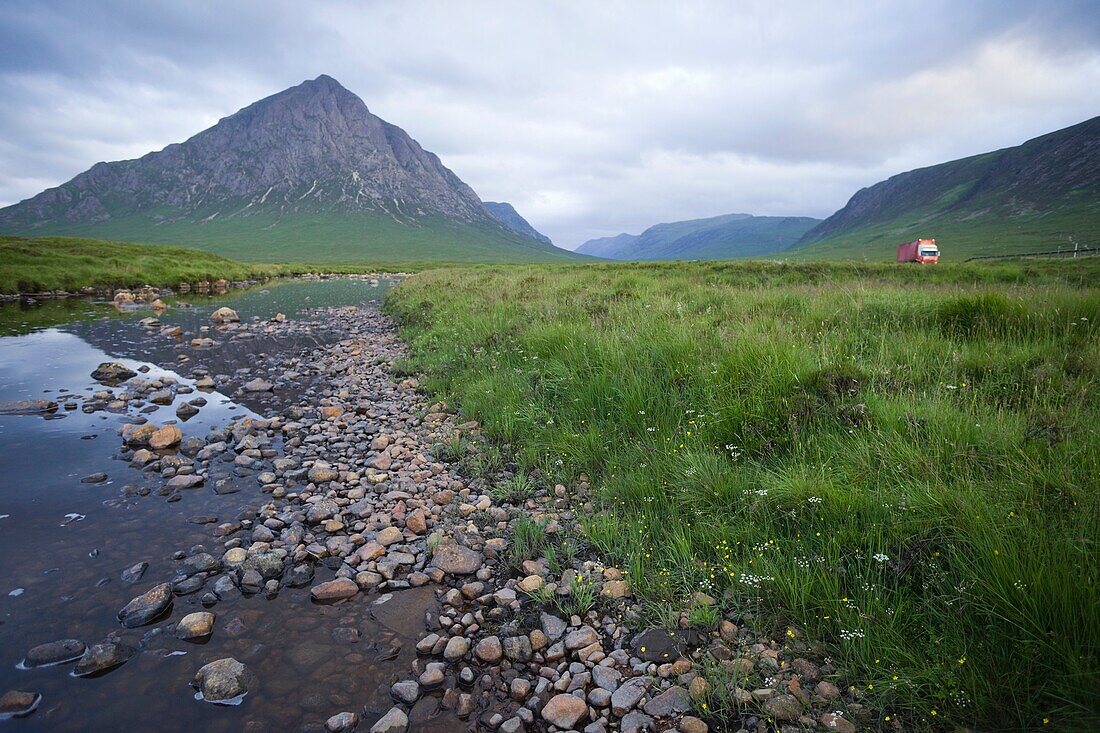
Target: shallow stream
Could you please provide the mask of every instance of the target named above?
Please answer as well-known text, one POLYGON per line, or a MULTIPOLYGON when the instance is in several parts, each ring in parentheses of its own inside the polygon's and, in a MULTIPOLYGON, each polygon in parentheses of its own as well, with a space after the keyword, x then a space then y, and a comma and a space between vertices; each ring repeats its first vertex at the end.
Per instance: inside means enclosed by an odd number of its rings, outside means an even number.
MULTIPOLYGON (((390 708, 389 687, 411 666, 415 642, 435 604, 429 587, 399 593, 380 605, 374 597, 325 607, 310 602, 309 587, 220 601, 212 610, 217 615, 216 632, 205 645, 175 640, 164 621, 132 631, 121 628, 115 614, 134 596, 174 575, 173 553, 202 543, 215 556, 222 554, 211 523, 251 517, 263 498, 254 476, 235 471, 232 463, 216 462, 205 485, 171 502, 155 491, 159 482, 117 459, 120 427, 136 415, 81 411, 79 398, 106 389, 89 376, 100 362, 119 361, 132 369, 147 368, 146 379, 164 375, 191 386, 190 371, 199 362, 215 375, 259 365, 272 354, 303 352, 336 337, 323 329, 278 331, 268 336, 229 342, 204 352, 186 347, 218 305, 234 307, 243 321, 272 318, 278 311, 293 319, 308 309, 378 301, 388 287, 361 280, 288 281, 212 297, 187 297, 188 309, 171 300, 159 321, 184 328, 182 343, 141 325, 140 320, 156 315, 147 307, 121 311, 107 303, 78 300, 0 304, 0 403, 44 397, 63 405, 52 417, 0 414, 0 688, 42 693, 41 707, 31 716, 1 724, 15 731, 260 731, 323 730, 324 719, 343 710, 366 712, 366 724, 390 708), (71 637, 93 645, 113 632, 142 649, 134 659, 98 678, 71 677, 72 664, 28 670, 19 668, 26 650, 38 644, 71 637), (230 708, 197 701, 189 682, 202 664, 228 655, 248 665, 260 683, 239 706, 230 708), (120 578, 122 571, 142 561, 150 564, 142 579, 131 585, 120 578), (108 477, 98 484, 81 481, 99 472, 108 477)), ((175 422, 187 436, 201 436, 241 415, 263 414, 270 398, 235 398, 210 390, 176 395, 173 405, 148 405, 145 417, 159 425, 175 422), (176 419, 176 406, 201 394, 207 403, 187 421, 176 419)), ((413 730, 452 730, 429 696, 412 711, 413 730)), ((175 597, 169 623, 202 608, 198 593, 175 597)))

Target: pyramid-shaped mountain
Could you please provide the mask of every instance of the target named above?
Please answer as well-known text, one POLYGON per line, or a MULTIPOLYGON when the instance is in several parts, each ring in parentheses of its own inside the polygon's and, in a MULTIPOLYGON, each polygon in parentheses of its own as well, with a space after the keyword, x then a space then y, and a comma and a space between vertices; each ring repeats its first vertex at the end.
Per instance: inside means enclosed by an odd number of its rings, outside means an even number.
POLYGON ((474 191, 400 128, 373 115, 362 100, 329 76, 323 75, 252 104, 184 142, 133 160, 97 164, 64 184, 0 211, 0 233, 31 235, 65 235, 186 244, 245 259, 315 261, 405 261, 427 259, 462 261, 524 261, 571 258, 573 254, 504 227, 486 208, 474 191))

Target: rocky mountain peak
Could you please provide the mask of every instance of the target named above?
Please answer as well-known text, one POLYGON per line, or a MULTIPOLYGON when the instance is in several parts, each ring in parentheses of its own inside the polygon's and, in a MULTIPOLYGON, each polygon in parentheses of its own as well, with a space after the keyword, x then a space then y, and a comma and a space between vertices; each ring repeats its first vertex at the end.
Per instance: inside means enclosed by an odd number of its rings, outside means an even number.
POLYGON ((276 226, 288 214, 371 213, 408 225, 432 217, 501 228, 470 188, 404 131, 372 114, 365 103, 332 77, 322 75, 251 104, 186 141, 133 160, 99 164, 65 184, 0 211, 0 230, 29 232, 61 221, 67 225, 104 223, 122 217, 147 216, 151 224, 210 221, 262 216, 276 226))

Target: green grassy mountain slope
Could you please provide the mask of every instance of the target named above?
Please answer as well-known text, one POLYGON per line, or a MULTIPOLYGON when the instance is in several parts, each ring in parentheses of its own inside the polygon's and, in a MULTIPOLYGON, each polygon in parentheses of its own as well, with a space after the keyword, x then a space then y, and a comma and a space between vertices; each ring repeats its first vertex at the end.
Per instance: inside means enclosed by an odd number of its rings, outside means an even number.
POLYGON ((549 261, 576 257, 571 253, 506 228, 486 208, 474 191, 400 128, 372 115, 362 100, 328 76, 321 76, 256 102, 185 141, 133 160, 98 164, 64 184, 0 211, 0 232, 30 236, 61 235, 186 244, 244 259, 329 261, 437 259, 447 261, 549 261))
POLYGON ((936 238, 945 259, 994 254, 1009 254, 1071 246, 1073 240, 1085 245, 1100 245, 1100 116, 1076 125, 1030 140, 1018 146, 903 173, 855 193, 847 205, 805 234, 791 254, 802 258, 835 257, 877 259, 893 258, 898 244, 918 238, 936 238))
POLYGON ((659 224, 647 229, 639 235, 621 234, 617 236, 591 240, 578 247, 577 252, 618 260, 666 260, 723 259, 771 255, 787 249, 820 220, 804 217, 759 217, 746 214, 731 214, 710 218, 659 224))
POLYGON ((34 230, 54 236, 83 236, 109 240, 184 245, 244 261, 265 262, 363 263, 440 262, 529 263, 583 260, 587 258, 496 227, 471 225, 439 216, 410 222, 400 222, 366 213, 327 214, 323 213, 295 213, 280 218, 266 217, 232 218, 199 223, 187 222, 165 222, 151 226, 148 218, 140 215, 116 218, 105 222, 67 226, 62 224, 34 230))

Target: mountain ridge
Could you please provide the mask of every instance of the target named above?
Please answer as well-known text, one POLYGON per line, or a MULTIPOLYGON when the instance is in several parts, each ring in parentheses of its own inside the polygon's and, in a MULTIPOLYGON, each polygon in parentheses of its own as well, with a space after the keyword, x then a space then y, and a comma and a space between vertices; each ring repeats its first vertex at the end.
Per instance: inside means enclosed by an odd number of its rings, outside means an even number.
POLYGON ((25 235, 74 235, 199 245, 222 253, 225 240, 241 241, 230 254, 260 258, 296 246, 300 249, 321 242, 324 249, 341 244, 340 257, 372 256, 468 259, 464 241, 484 241, 475 255, 493 260, 568 259, 572 254, 508 230, 490 213, 473 190, 402 129, 372 114, 363 101, 329 76, 325 74, 254 102, 184 141, 134 159, 97 164, 67 182, 0 211, 0 232, 25 235), (309 220, 308 241, 293 241, 309 220), (386 252, 386 238, 397 248, 406 252, 386 252))
POLYGON ((576 252, 612 259, 629 260, 725 259, 771 255, 784 251, 820 220, 807 217, 772 217, 735 213, 713 217, 656 224, 637 235, 623 234, 589 240, 577 248, 576 252))
POLYGON ((483 205, 488 209, 491 215, 507 228, 517 233, 547 244, 552 244, 551 239, 537 230, 523 217, 517 212, 513 205, 507 202, 482 201, 483 205))
POLYGON ((937 238, 947 254, 1009 254, 1049 244, 1084 238, 1100 245, 1100 128, 1100 116, 1032 139, 1018 145, 904 172, 857 191, 846 205, 804 235, 794 248, 801 254, 839 253, 889 257, 899 243, 920 237, 937 238))

